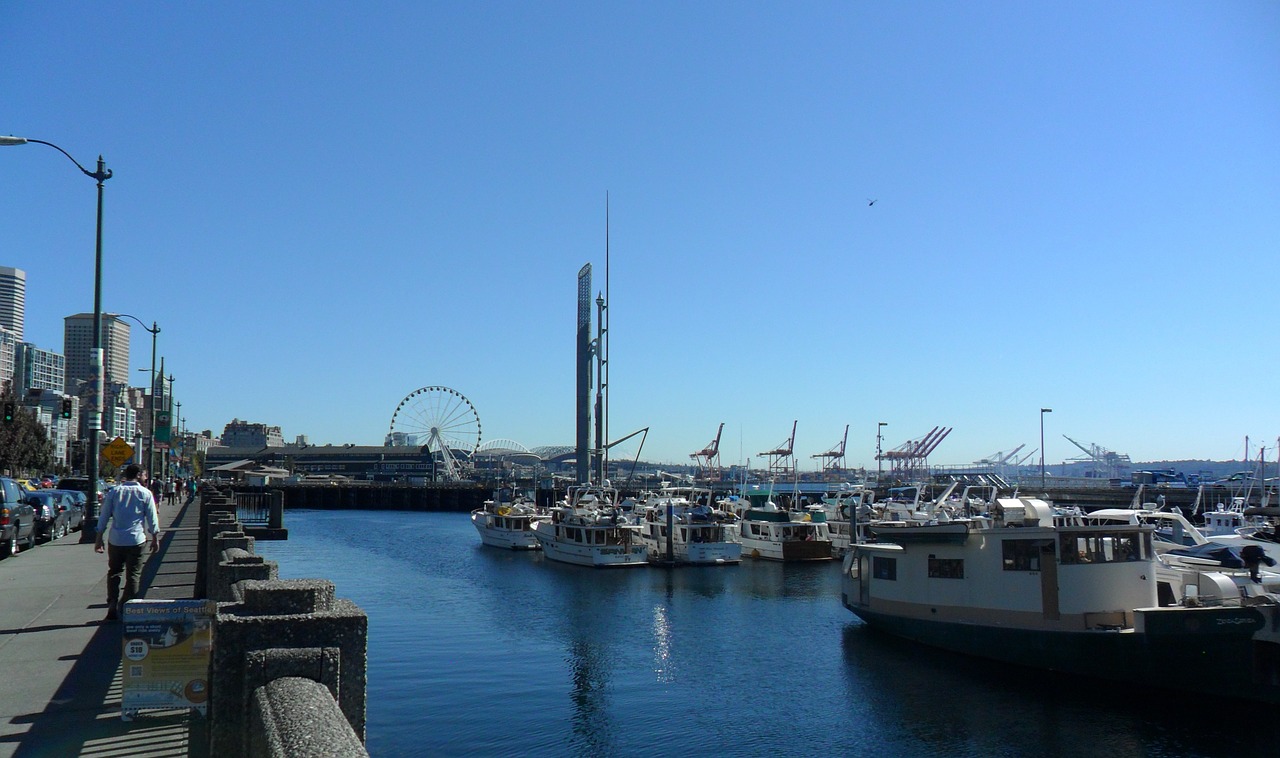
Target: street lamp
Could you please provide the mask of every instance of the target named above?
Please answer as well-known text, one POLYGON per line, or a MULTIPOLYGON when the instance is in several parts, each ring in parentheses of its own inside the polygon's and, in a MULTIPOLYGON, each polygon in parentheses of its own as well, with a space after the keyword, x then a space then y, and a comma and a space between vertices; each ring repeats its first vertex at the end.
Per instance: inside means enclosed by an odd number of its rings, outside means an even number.
POLYGON ((93 325, 92 349, 90 355, 91 380, 91 404, 88 409, 87 426, 89 441, 87 448, 87 475, 89 481, 85 517, 80 542, 94 542, 96 534, 100 441, 99 437, 102 425, 103 383, 102 313, 101 308, 103 205, 104 182, 111 177, 113 172, 106 168, 102 155, 98 157, 96 171, 89 171, 58 145, 45 141, 12 136, 0 136, 0 146, 13 146, 31 143, 46 145, 62 153, 85 175, 95 180, 97 184, 97 203, 93 325))
POLYGON ((877 487, 880 483, 881 471, 881 449, 882 431, 883 427, 887 426, 887 422, 878 422, 877 431, 876 453, 877 467, 877 487))
POLYGON ((148 441, 147 464, 146 468, 149 475, 153 475, 155 439, 155 379, 156 343, 157 335, 161 331, 154 320, 152 326, 148 327, 137 317, 129 314, 119 313, 109 314, 116 318, 123 317, 129 318, 139 323, 141 327, 152 335, 150 378, 151 382, 148 390, 151 397, 149 420, 150 435, 148 441))
POLYGON ((1040 408, 1040 449, 1041 487, 1042 491, 1046 488, 1046 483, 1044 445, 1044 414, 1053 412, 1051 408, 1040 408))

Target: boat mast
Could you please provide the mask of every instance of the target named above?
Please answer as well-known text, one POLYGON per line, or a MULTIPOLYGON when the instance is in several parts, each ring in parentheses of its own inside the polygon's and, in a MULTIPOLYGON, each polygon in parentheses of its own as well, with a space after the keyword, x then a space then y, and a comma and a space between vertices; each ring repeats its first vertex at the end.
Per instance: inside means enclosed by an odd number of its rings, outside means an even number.
POLYGON ((608 308, 609 284, 609 196, 606 192, 606 265, 604 294, 597 297, 597 331, 596 346, 597 390, 595 408, 595 446, 598 469, 596 479, 598 483, 603 484, 607 474, 608 404, 608 308))

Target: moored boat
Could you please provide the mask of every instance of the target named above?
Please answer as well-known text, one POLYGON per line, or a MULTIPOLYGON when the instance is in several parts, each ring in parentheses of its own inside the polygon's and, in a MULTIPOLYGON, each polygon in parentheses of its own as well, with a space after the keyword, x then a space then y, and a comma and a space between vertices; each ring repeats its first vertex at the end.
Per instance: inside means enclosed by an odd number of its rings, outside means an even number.
POLYGON ((739 523, 739 540, 742 545, 742 554, 751 558, 790 562, 831 560, 833 556, 829 529, 822 511, 793 514, 776 506, 767 493, 755 486, 745 494, 749 505, 742 511, 739 523))
POLYGON ((735 538, 736 517, 731 513, 710 506, 711 494, 707 489, 700 493, 689 488, 665 487, 648 499, 638 521, 651 563, 703 565, 726 565, 740 563, 742 546, 735 538))
POLYGON ((537 513, 536 504, 529 498, 511 488, 500 487, 492 500, 486 500, 482 507, 471 512, 471 519, 484 545, 506 549, 523 550, 538 550, 540 546, 534 535, 533 527, 536 522, 548 518, 537 513))
POLYGON ((1211 695, 1280 703, 1280 574, 1236 569, 1214 560, 1167 559, 1154 548, 1152 526, 1138 523, 1088 524, 1078 514, 1057 520, 1049 502, 1030 498, 998 498, 987 516, 877 529, 879 542, 854 546, 842 565, 842 603, 871 627, 935 647, 1016 664, 1120 681, 1130 686, 1153 686, 1211 695))
POLYGON ((551 509, 550 518, 535 522, 533 532, 547 559, 590 567, 618 567, 647 565, 648 559, 647 549, 641 536, 639 526, 628 522, 617 502, 617 492, 607 485, 582 485, 571 487, 564 502, 551 509))

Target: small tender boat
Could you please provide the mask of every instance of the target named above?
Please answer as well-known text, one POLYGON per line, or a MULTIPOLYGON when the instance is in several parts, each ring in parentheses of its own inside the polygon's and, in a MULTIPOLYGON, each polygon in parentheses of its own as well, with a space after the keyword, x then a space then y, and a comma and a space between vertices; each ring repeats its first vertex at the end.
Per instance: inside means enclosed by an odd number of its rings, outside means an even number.
POLYGON ((540 546, 533 533, 533 526, 537 521, 547 519, 545 515, 539 515, 534 501, 508 487, 500 487, 492 500, 486 500, 481 508, 472 511, 471 520, 478 532, 484 545, 507 549, 524 550, 538 550, 540 546))
POLYGON ((743 510, 739 524, 739 539, 742 545, 742 554, 751 558, 791 562, 831 560, 833 556, 829 527, 821 510, 793 514, 786 510, 778 508, 765 491, 754 485, 745 495, 749 505, 743 510))
POLYGON ((533 532, 547 559, 579 565, 597 567, 645 566, 648 561, 647 549, 641 536, 639 526, 629 522, 618 505, 616 491, 607 485, 582 485, 571 487, 564 502, 551 509, 550 518, 533 523, 533 532))
POLYGON ((880 542, 854 545, 842 565, 842 603, 873 628, 939 648, 1026 666, 1122 681, 1128 686, 1162 687, 1209 695, 1280 703, 1280 574, 1260 570, 1258 559, 1227 559, 1221 554, 1178 554, 1188 550, 1169 543, 1168 551, 1156 550, 1151 523, 1106 523, 1077 512, 1057 515, 1049 502, 1031 498, 998 498, 985 516, 873 527, 880 542))
POLYGON ((723 565, 740 563, 742 546, 736 539, 736 516, 729 512, 712 508, 710 491, 678 487, 665 487, 648 499, 639 520, 642 537, 647 547, 650 563, 706 565, 723 565))

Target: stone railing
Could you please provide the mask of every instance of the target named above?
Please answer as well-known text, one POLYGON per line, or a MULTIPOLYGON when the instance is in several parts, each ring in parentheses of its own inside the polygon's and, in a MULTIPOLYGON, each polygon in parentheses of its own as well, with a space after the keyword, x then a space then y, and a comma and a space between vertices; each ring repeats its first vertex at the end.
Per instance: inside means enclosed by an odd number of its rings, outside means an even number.
POLYGON ((364 746, 366 704, 367 616, 351 601, 335 598, 333 582, 321 579, 280 580, 276 564, 254 554, 254 540, 235 519, 233 499, 209 491, 203 496, 197 592, 217 603, 213 656, 210 667, 210 755, 275 756, 368 756, 364 746))

